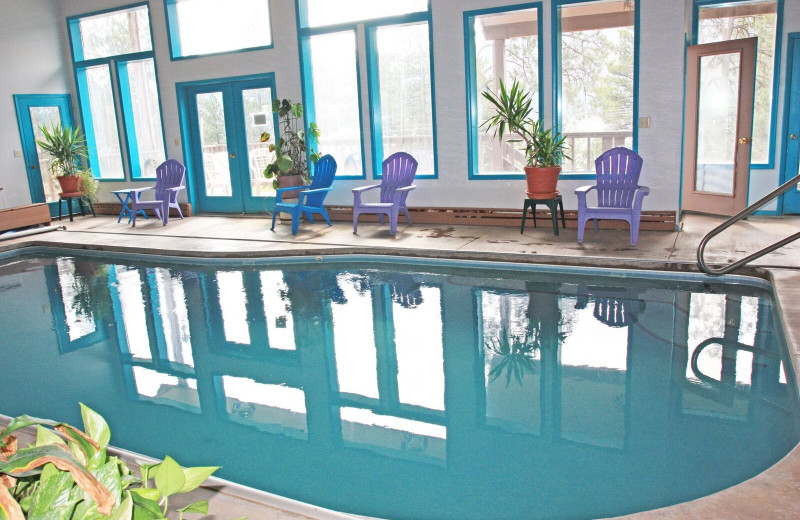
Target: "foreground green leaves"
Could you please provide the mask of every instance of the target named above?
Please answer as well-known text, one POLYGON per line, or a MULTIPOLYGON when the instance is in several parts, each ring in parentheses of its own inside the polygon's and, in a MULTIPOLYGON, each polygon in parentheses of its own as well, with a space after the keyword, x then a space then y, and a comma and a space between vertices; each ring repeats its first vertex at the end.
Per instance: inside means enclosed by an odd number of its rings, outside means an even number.
MULTIPOLYGON (((67 424, 24 416, 14 419, 0 434, 0 520, 162 520, 167 517, 170 497, 197 489, 219 467, 201 467, 183 468, 170 456, 158 464, 140 464, 141 478, 137 477, 126 464, 116 457, 108 457, 107 448, 110 438, 110 430, 104 418, 90 408, 81 404, 84 432, 67 424), (22 428, 36 425, 36 444, 17 450, 17 439, 11 434, 22 428)), ((185 514, 208 515, 208 503, 202 499, 177 510, 179 520, 183 520, 185 514)))

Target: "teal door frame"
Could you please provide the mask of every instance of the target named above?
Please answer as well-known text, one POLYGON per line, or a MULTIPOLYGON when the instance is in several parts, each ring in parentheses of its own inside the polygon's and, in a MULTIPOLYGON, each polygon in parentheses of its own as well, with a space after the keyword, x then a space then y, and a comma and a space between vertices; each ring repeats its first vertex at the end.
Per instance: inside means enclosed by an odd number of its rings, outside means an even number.
MULTIPOLYGON (((28 182, 32 203, 45 203, 46 199, 41 174, 41 170, 38 157, 32 120, 30 114, 30 107, 57 107, 61 116, 61 126, 73 126, 74 117, 72 111, 71 98, 69 94, 14 94, 14 99, 24 160, 26 167, 28 182)), ((49 206, 51 216, 56 216, 58 212, 58 202, 50 202, 49 206)))
MULTIPOLYGON (((184 136, 184 156, 187 160, 191 177, 189 195, 191 202, 198 212, 240 213, 255 213, 264 211, 266 197, 256 197, 251 194, 247 141, 242 94, 244 90, 260 88, 270 88, 273 100, 276 99, 275 77, 273 73, 250 76, 227 78, 180 83, 177 86, 182 131, 184 136), (205 180, 197 104, 197 95, 219 91, 222 95, 232 195, 228 197, 206 195, 205 180)), ((273 114, 274 138, 277 142, 279 129, 277 115, 273 114)))
MULTIPOLYGON (((800 33, 790 33, 788 36, 786 82, 784 106, 783 157, 781 163, 781 184, 798 175, 800 158, 800 33)), ((800 190, 791 190, 782 197, 783 207, 781 211, 785 214, 800 214, 800 190)))

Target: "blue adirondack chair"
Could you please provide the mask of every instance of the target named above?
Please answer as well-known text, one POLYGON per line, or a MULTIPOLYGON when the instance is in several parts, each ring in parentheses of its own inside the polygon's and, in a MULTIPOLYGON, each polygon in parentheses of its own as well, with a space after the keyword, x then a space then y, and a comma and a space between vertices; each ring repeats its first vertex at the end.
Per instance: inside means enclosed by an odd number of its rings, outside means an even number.
POLYGON ((169 219, 169 208, 176 208, 181 219, 184 219, 177 200, 178 192, 184 188, 185 166, 177 160, 169 159, 156 168, 156 187, 137 188, 131 190, 132 199, 131 203, 132 219, 132 224, 135 228, 136 220, 136 214, 142 209, 152 209, 165 227, 169 219), (141 192, 155 190, 154 200, 143 201, 139 199, 141 192))
POLYGON ((397 152, 384 160, 382 167, 382 176, 380 184, 361 187, 352 190, 354 195, 353 220, 353 233, 357 235, 357 223, 359 214, 378 214, 381 224, 385 223, 382 215, 387 214, 390 220, 390 234, 395 236, 399 211, 404 211, 409 225, 411 225, 411 221, 406 204, 406 200, 410 191, 416 188, 412 183, 419 163, 410 154, 403 152, 397 152), (380 203, 363 203, 361 198, 364 191, 380 188, 380 203))
POLYGON ((649 194, 649 188, 638 185, 643 162, 642 158, 630 149, 623 147, 618 147, 607 151, 596 159, 596 185, 577 188, 575 192, 578 197, 578 243, 582 243, 585 225, 589 219, 593 220, 595 231, 598 231, 598 219, 624 220, 630 224, 630 245, 637 246, 642 203, 644 197, 649 194), (596 189, 598 202, 596 206, 587 206, 586 193, 596 189))
POLYGON ((316 213, 321 214, 330 227, 331 222, 323 203, 326 196, 331 189, 337 168, 337 163, 331 155, 325 155, 318 160, 314 168, 314 176, 310 185, 277 189, 275 208, 273 212, 271 231, 274 231, 276 215, 280 212, 289 213, 292 217, 292 234, 296 235, 299 228, 299 220, 302 213, 310 222, 314 222, 312 214, 316 213), (283 194, 292 190, 300 190, 298 203, 283 202, 283 194))

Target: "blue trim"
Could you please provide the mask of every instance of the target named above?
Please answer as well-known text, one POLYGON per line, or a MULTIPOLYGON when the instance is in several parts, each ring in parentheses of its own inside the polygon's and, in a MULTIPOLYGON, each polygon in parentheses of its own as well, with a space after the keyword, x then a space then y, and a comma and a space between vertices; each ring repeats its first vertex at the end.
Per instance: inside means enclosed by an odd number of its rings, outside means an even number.
POLYGON ((479 173, 479 167, 478 140, 479 136, 478 102, 476 56, 474 25, 475 17, 506 12, 535 9, 537 13, 538 97, 538 112, 540 121, 544 119, 544 84, 543 61, 544 54, 542 40, 543 30, 542 1, 467 11, 463 12, 466 73, 468 153, 468 180, 525 179, 524 174, 503 173, 503 174, 479 173))
POLYGON ((684 47, 683 74, 682 116, 681 151, 680 169, 679 196, 677 213, 675 227, 676 232, 680 230, 680 218, 682 210, 683 191, 684 179, 684 169, 686 130, 686 79, 688 47, 690 44, 689 36, 685 35, 684 47))
MULTIPOLYGON (((564 6, 585 3, 596 3, 600 0, 553 0, 551 7, 552 32, 551 36, 552 46, 553 92, 553 127, 559 128, 562 120, 561 79, 561 22, 560 9, 564 6)), ((633 91, 632 136, 632 146, 634 151, 638 152, 639 77, 640 35, 640 3, 644 0, 635 0, 634 5, 634 68, 633 91)), ((576 174, 562 173, 558 179, 564 180, 589 178, 587 179, 596 179, 594 173, 585 178, 585 174, 576 174)))
MULTIPOLYGON (((782 129, 782 150, 780 168, 780 182, 783 183, 797 175, 797 171, 789 171, 789 165, 797 169, 800 159, 800 141, 788 139, 789 133, 800 134, 800 78, 800 52, 795 53, 795 49, 800 50, 800 32, 788 33, 787 43, 786 72, 784 95, 784 109, 782 129)), ((789 192, 778 199, 778 211, 782 214, 795 214, 800 213, 800 195, 796 192, 789 192)))
POLYGON ((692 15, 692 45, 698 44, 699 27, 699 9, 728 6, 737 3, 761 3, 776 2, 776 24, 773 69, 773 75, 772 104, 770 117, 769 134, 768 163, 751 163, 751 170, 770 170, 775 168, 775 153, 776 135, 778 131, 777 121, 778 117, 778 102, 780 82, 780 71, 782 44, 783 10, 784 0, 694 0, 692 15))
POLYGON ((177 19, 177 11, 175 6, 179 0, 163 0, 170 54, 171 61, 177 61, 207 57, 270 49, 274 49, 274 35, 272 20, 273 17, 272 0, 266 0, 268 13, 267 20, 267 24, 269 27, 270 40, 268 44, 229 50, 198 54, 184 55, 182 52, 182 46, 180 42, 180 28, 177 19))
POLYGON ((382 127, 379 70, 376 32, 378 28, 393 25, 408 25, 426 23, 428 28, 429 46, 429 59, 430 73, 433 152, 434 172, 430 174, 426 173, 417 173, 415 179, 438 179, 438 148, 435 91, 435 83, 432 23, 430 12, 422 12, 370 21, 364 24, 365 29, 370 116, 373 168, 373 179, 380 179, 382 175, 382 163, 384 159, 382 136, 382 127))

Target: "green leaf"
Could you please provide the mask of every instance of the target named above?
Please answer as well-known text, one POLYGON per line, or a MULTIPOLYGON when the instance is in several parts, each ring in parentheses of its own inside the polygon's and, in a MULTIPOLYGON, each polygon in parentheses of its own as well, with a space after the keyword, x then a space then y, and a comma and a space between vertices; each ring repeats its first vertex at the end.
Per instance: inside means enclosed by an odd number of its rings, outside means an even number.
POLYGON ((295 117, 299 118, 303 116, 303 107, 301 103, 297 103, 291 106, 291 112, 295 117))
MULTIPOLYGON (((56 469, 56 473, 49 477, 47 480, 41 481, 40 485, 33 495, 29 511, 29 518, 47 514, 50 511, 60 506, 66 505, 70 503, 70 491, 74 485, 74 481, 69 472, 61 472, 56 469)), ((47 465, 55 469, 51 464, 47 465)), ((77 503, 77 501, 73 501, 72 504, 77 503)))
POLYGON ((121 496, 122 490, 122 485, 118 466, 116 461, 110 461, 102 466, 93 473, 100 483, 111 493, 116 497, 118 501, 121 496))
POLYGON ((25 427, 37 424, 48 426, 56 426, 58 422, 32 417, 27 415, 23 415, 13 419, 5 429, 0 434, 0 445, 4 445, 2 439, 14 432, 25 427))
POLYGON ((162 496, 161 492, 157 489, 153 488, 137 488, 129 490, 135 497, 133 498, 139 497, 145 500, 156 502, 160 500, 162 496))
POLYGON ((84 429, 88 436, 98 444, 101 449, 107 446, 110 439, 110 430, 107 423, 102 416, 80 402, 81 414, 83 421, 84 429))
POLYGON ((192 503, 178 510, 183 513, 194 513, 206 515, 208 514, 208 501, 204 500, 200 500, 192 503))
POLYGON ((157 489, 165 496, 170 496, 180 492, 185 483, 185 477, 182 469, 175 460, 167 456, 159 466, 155 478, 155 484, 157 489))
POLYGON ((28 514, 28 520, 69 520, 73 515, 77 502, 76 500, 47 510, 42 513, 35 514, 31 513, 28 514))
POLYGON ((284 155, 277 159, 277 164, 278 168, 283 172, 288 172, 292 170, 294 163, 289 156, 284 155))
POLYGON ((187 493, 197 488, 211 476, 220 467, 192 467, 183 469, 185 480, 184 484, 179 493, 187 493))
POLYGON ((281 107, 281 103, 280 100, 276 99, 274 99, 272 105, 272 110, 273 112, 277 112, 280 108, 281 107))
POLYGON ((39 482, 43 482, 56 475, 61 471, 52 464, 47 464, 42 467, 42 472, 39 477, 39 482))
POLYGON ((133 503, 133 520, 149 520, 162 518, 163 516, 160 506, 157 502, 143 497, 134 492, 136 490, 131 490, 130 496, 133 503))
POLYGON ((129 520, 132 518, 133 508, 133 502, 129 493, 126 493, 124 500, 114 509, 109 517, 109 520, 129 520))

